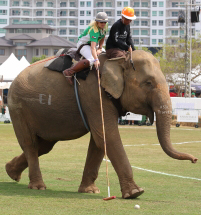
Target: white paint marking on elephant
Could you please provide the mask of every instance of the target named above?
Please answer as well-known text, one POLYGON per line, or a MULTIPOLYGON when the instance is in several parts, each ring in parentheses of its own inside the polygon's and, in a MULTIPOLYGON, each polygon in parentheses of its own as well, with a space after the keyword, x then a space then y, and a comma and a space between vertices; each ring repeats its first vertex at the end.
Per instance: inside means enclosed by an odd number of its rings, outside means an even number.
POLYGON ((49 95, 48 100, 48 105, 51 105, 51 101, 52 95, 49 95))
MULTIPOLYGON (((153 173, 158 174, 169 176, 181 178, 186 179, 196 180, 201 181, 201 179, 199 178, 190 177, 186 176, 182 176, 174 174, 164 173, 165 172, 155 171, 151 170, 142 168, 141 167, 131 166, 133 168, 149 172, 153 173)), ((109 160, 107 161, 111 163, 111 161, 109 160)), ((105 160, 104 158, 103 160, 105 160)))
POLYGON ((158 114, 171 114, 173 112, 169 111, 165 111, 161 110, 163 111, 159 110, 158 109, 158 114))
MULTIPOLYGON (((45 97, 47 96, 44 94, 39 94, 39 103, 41 104, 45 104, 47 103, 43 101, 46 99, 42 97, 46 96, 45 97)), ((52 95, 48 95, 47 104, 50 105, 51 105, 51 101, 52 95)))
POLYGON ((46 104, 44 103, 43 102, 43 96, 47 96, 44 94, 39 94, 39 100, 40 104, 46 104))
MULTIPOLYGON (((176 145, 177 143, 179 145, 193 143, 197 143, 201 142, 201 141, 191 141, 189 142, 184 142, 176 143, 171 143, 176 145)), ((137 144, 135 145, 123 145, 126 146, 138 146, 151 145, 161 145, 159 144, 137 144)))

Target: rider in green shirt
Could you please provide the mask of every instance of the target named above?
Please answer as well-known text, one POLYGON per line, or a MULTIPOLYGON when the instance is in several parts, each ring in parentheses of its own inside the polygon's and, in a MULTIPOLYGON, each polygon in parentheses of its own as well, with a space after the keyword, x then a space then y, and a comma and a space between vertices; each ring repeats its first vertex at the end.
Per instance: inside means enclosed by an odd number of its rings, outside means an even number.
POLYGON ((107 14, 104 12, 99 12, 96 17, 95 21, 92 22, 83 33, 79 36, 77 46, 78 49, 80 54, 85 57, 85 59, 80 61, 76 64, 74 65, 70 68, 63 71, 63 73, 67 80, 71 85, 73 84, 72 79, 73 74, 91 66, 94 65, 97 70, 100 65, 100 61, 99 63, 98 55, 102 52, 102 48, 107 30, 108 24, 107 26, 108 19, 107 14), (97 45, 99 45, 97 50, 97 45))
POLYGON ((90 46, 91 42, 95 42, 98 43, 101 39, 105 38, 106 30, 107 29, 101 29, 97 28, 94 24, 94 26, 88 26, 83 33, 79 36, 78 41, 80 47, 80 44, 89 44, 90 46))

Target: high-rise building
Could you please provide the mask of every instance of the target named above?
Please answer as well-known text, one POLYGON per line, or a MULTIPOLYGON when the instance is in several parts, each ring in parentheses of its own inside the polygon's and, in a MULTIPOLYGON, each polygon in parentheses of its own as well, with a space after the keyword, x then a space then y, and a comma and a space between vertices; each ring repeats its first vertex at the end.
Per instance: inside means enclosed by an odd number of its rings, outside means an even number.
MULTIPOLYGON (((3 28, 9 24, 14 24, 20 21, 37 21, 41 24, 47 24, 55 29, 54 34, 73 42, 76 42, 79 35, 95 17, 98 12, 105 11, 109 18, 109 29, 113 23, 121 17, 121 11, 123 7, 130 6, 134 8, 137 19, 131 23, 131 31, 135 46, 156 47, 160 46, 170 38, 168 42, 171 44, 176 44, 178 39, 185 36, 185 23, 178 23, 178 18, 179 10, 185 10, 184 4, 188 1, 184 0, 109 0, 0 0, 0 36, 4 36, 5 32, 3 28)), ((192 24, 192 36, 195 37, 195 24, 192 24)), ((201 29, 200 24, 197 29, 201 29)))

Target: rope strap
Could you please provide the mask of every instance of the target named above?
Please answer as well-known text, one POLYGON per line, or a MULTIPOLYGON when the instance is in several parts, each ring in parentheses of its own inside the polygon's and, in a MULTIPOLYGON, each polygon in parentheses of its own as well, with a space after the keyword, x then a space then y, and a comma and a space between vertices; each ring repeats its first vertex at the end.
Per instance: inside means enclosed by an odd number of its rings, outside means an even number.
POLYGON ((76 99, 78 106, 79 111, 84 124, 86 129, 89 131, 90 131, 89 127, 86 121, 81 107, 78 93, 77 81, 76 74, 73 76, 75 77, 74 80, 74 88, 76 99))

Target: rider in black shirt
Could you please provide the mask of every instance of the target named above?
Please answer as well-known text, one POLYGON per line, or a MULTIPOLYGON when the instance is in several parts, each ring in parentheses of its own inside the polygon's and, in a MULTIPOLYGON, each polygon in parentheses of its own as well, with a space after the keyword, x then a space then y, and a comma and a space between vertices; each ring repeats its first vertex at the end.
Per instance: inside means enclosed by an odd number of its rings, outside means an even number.
POLYGON ((125 56, 126 52, 127 51, 131 52, 135 50, 135 49, 130 33, 130 24, 132 20, 136 19, 136 17, 134 14, 134 9, 129 7, 125 7, 122 11, 122 18, 115 22, 110 30, 110 33, 106 43, 106 53, 108 58, 115 58, 125 56))

